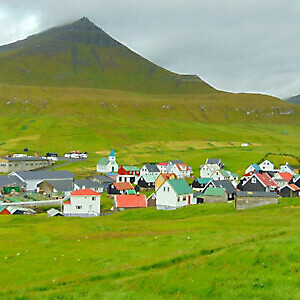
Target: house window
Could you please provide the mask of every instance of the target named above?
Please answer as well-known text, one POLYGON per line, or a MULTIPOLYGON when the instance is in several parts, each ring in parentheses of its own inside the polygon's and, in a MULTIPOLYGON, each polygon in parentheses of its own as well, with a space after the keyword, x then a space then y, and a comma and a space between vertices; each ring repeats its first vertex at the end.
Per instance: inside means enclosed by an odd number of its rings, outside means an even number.
POLYGON ((180 202, 180 197, 178 197, 177 201, 180 202))
POLYGON ((92 201, 95 201, 96 199, 96 197, 92 197, 92 201))
POLYGON ((186 201, 186 196, 183 196, 183 201, 186 201))
POLYGON ((5 163, 1 163, 1 166, 6 166, 6 164, 5 163))
POLYGON ((163 191, 166 191, 166 187, 165 188, 164 186, 163 191))
POLYGON ((168 193, 170 190, 169 186, 167 189, 168 193))
POLYGON ((257 181, 255 177, 254 176, 251 180, 251 183, 255 184, 257 181))
POLYGON ((77 211, 78 210, 81 210, 82 208, 82 206, 76 206, 77 211))

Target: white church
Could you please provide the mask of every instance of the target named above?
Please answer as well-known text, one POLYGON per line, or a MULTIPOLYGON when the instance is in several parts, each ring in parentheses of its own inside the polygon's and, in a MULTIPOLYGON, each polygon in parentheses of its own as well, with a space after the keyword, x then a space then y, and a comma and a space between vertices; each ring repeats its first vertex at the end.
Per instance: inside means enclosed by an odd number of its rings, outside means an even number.
POLYGON ((97 172, 100 173, 117 173, 118 171, 118 165, 116 161, 116 158, 114 150, 111 150, 111 151, 108 157, 104 157, 98 162, 97 167, 97 172))

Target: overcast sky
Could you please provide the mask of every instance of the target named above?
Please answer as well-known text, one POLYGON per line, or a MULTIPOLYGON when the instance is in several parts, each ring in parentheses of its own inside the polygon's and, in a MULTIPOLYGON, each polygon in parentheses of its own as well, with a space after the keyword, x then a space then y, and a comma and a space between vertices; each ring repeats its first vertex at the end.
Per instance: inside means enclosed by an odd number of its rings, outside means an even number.
POLYGON ((133 0, 0 0, 0 45, 17 40, 50 27, 74 21, 83 16, 87 16, 92 21, 112 36, 143 56, 158 64, 175 72, 189 74, 196 74, 218 89, 236 92, 254 92, 265 93, 281 97, 286 97, 300 93, 300 0, 133 0))

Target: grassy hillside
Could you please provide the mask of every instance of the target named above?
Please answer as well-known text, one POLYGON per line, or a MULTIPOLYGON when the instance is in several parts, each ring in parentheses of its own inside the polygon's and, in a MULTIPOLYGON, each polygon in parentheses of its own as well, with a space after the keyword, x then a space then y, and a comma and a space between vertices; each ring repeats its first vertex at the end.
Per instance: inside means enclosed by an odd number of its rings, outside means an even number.
POLYGON ((83 18, 71 24, 49 30, 12 44, 0 47, 0 82, 8 84, 71 87, 87 87, 134 91, 148 93, 208 93, 216 91, 196 76, 180 75, 170 72, 154 64, 133 52, 123 45, 115 40, 87 19, 83 18))
MULTIPOLYGON (((152 95, 96 89, 25 87, 2 85, 0 89, 0 154, 19 152, 27 147, 33 151, 45 152, 52 151, 62 153, 77 149, 89 152, 93 159, 85 165, 75 164, 68 167, 80 170, 84 167, 94 167, 97 160, 111 148, 115 148, 118 154, 120 163, 131 163, 140 164, 144 162, 165 160, 175 158, 182 158, 192 165, 196 170, 207 157, 221 157, 233 171, 241 172, 249 163, 263 159, 269 152, 294 155, 299 158, 300 148, 300 126, 299 122, 300 108, 270 97, 258 95, 221 93, 206 95, 152 95), (253 143, 249 148, 244 149, 239 146, 244 142, 253 143)), ((298 162, 290 161, 296 166, 298 162)))
POLYGON ((41 215, 36 217, 20 216, 4 216, 0 218, 0 258, 1 262, 0 285, 0 297, 4 299, 93 299, 97 298, 106 299, 198 299, 299 299, 300 242, 299 238, 300 218, 299 199, 281 200, 280 205, 260 208, 239 212, 235 211, 232 204, 204 205, 185 208, 175 211, 157 211, 153 209, 127 211, 111 216, 81 219, 75 218, 50 218, 41 215))
MULTIPOLYGON (((300 150, 299 133, 300 107, 268 96, 248 94, 233 94, 217 91, 195 76, 184 76, 175 74, 157 66, 133 52, 112 38, 84 17, 75 23, 51 29, 18 42, 0 47, 0 155, 22 151, 25 147, 38 152, 56 151, 61 154, 76 149, 89 152, 92 159, 83 165, 75 164, 67 166, 75 171, 89 168, 94 169, 96 161, 111 148, 115 148, 119 155, 119 162, 141 164, 145 162, 181 158, 189 163, 196 169, 209 156, 219 157, 225 160, 231 170, 241 172, 250 163, 263 159, 269 153, 282 154, 297 167, 300 150), (240 144, 245 142, 251 143, 251 148, 241 149, 240 144)), ((282 160, 275 155, 276 163, 282 160)))

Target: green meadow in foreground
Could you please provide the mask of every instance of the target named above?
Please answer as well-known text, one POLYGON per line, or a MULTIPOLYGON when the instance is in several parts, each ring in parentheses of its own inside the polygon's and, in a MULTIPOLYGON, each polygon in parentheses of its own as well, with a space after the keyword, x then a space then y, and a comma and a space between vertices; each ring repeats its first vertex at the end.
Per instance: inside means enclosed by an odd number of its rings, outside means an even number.
POLYGON ((200 299, 298 299, 300 295, 300 199, 293 199, 280 199, 280 204, 242 211, 235 211, 232 204, 217 204, 192 206, 174 211, 157 211, 153 209, 133 210, 98 218, 49 218, 44 215, 33 216, 4 216, 0 218, 0 267, 0 299, 98 299, 200 299))

